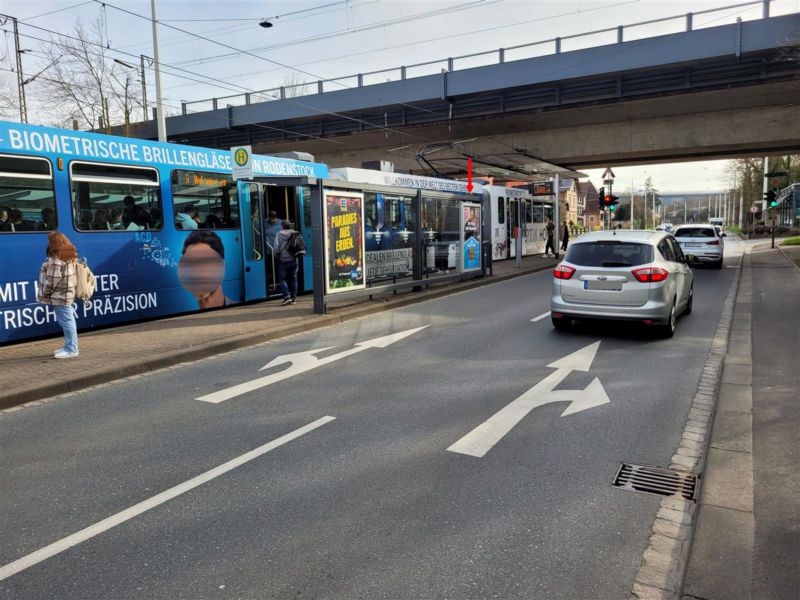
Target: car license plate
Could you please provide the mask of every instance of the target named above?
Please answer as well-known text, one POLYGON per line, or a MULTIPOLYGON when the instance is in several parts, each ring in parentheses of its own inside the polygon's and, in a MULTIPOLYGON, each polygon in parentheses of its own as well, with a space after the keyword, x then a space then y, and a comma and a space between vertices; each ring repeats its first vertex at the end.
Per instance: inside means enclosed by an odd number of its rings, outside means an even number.
POLYGON ((703 244, 699 243, 686 243, 686 246, 689 247, 699 247, 703 244))
POLYGON ((622 291, 622 281, 606 281, 588 280, 584 280, 584 289, 589 290, 622 291))

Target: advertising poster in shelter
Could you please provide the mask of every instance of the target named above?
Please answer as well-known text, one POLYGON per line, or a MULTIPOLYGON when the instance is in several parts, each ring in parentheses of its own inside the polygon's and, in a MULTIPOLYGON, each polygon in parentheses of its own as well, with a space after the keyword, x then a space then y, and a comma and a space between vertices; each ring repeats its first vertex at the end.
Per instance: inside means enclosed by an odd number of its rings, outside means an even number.
POLYGON ((481 270, 481 207, 479 204, 463 203, 462 210, 463 251, 462 272, 481 270))
POLYGON ((326 294, 365 288, 364 211, 364 198, 362 193, 331 191, 326 190, 324 196, 326 251, 326 294))

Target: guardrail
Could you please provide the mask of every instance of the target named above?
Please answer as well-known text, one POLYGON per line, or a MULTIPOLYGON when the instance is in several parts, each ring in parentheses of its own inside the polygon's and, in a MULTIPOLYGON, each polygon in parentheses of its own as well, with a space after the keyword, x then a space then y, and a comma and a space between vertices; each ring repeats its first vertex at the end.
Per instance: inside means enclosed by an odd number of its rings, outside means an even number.
MULTIPOLYGON (((509 62, 508 53, 531 48, 551 45, 552 52, 536 55, 543 56, 562 53, 562 42, 616 31, 616 43, 625 42, 625 32, 635 28, 669 21, 684 20, 686 33, 693 30, 695 17, 702 15, 757 5, 763 6, 761 20, 770 16, 770 3, 777 0, 750 0, 750 1, 694 12, 601 29, 486 51, 384 69, 318 81, 271 88, 262 90, 192 101, 181 102, 182 114, 187 115, 189 105, 211 104, 211 110, 217 110, 222 102, 222 107, 248 105, 257 102, 280 100, 331 91, 330 86, 334 85, 341 89, 361 88, 372 84, 366 79, 379 77, 388 81, 409 79, 409 71, 435 66, 443 72, 452 72, 458 70, 458 61, 480 58, 489 58, 493 60, 480 66, 509 62), (348 80, 355 85, 347 85, 348 80), (238 104, 234 104, 233 100, 238 100, 238 104)), ((531 57, 526 56, 512 60, 521 60, 531 57)), ((471 68, 476 65, 470 65, 461 68, 471 68)))

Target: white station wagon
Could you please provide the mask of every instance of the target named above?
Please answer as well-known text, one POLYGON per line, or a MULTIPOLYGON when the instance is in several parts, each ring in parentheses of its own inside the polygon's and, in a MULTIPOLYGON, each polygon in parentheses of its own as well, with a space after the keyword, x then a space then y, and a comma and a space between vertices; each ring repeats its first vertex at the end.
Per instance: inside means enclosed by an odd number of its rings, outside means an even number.
POLYGON ((561 330, 567 329, 573 320, 620 320, 633 321, 657 328, 658 332, 665 337, 671 337, 674 333, 678 314, 691 314, 693 298, 693 273, 678 243, 668 232, 613 230, 588 233, 581 236, 568 248, 565 258, 554 270, 554 285, 551 300, 551 317, 554 328, 561 330))

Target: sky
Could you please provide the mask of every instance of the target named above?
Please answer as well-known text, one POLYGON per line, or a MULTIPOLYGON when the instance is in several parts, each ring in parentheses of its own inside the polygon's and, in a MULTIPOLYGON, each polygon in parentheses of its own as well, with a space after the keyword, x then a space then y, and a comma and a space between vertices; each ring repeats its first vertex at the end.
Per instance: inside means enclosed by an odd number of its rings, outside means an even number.
MULTIPOLYGON (((239 96, 222 102, 243 103, 242 94, 295 83, 387 70, 365 78, 365 84, 399 78, 399 66, 442 59, 441 63, 409 69, 408 77, 440 71, 448 57, 488 51, 612 27, 729 6, 739 1, 625 0, 322 0, 258 1, 156 0, 160 61, 163 65, 162 86, 167 110, 177 112, 185 100, 192 111, 210 110, 210 97, 239 96), (263 19, 269 19, 273 28, 258 27, 263 19)), ((153 46, 150 2, 123 0, 1 0, 0 12, 18 18, 22 47, 33 51, 23 54, 23 73, 33 76, 47 66, 36 38, 49 39, 53 32, 70 33, 77 21, 87 24, 104 15, 106 24, 100 34, 110 54, 137 66, 141 53, 152 58, 153 46)), ((621 189, 640 188, 649 174, 660 191, 717 191, 730 185, 725 160, 614 169, 621 189)), ((695 29, 754 18, 761 15, 760 4, 694 16, 695 29)), ((681 31, 686 21, 678 19, 626 29, 626 40, 681 31)), ((13 66, 13 40, 8 23, 0 47, 0 78, 15 89, 15 75, 7 70, 13 66)), ((616 41, 615 31, 563 42, 562 51, 616 41)), ((47 107, 37 102, 36 83, 28 84, 29 122, 47 123, 47 107)), ((773 0, 771 15, 800 11, 800 0, 773 0)), ((544 45, 507 52, 506 60, 535 56, 545 50, 544 45)), ((456 68, 481 65, 496 60, 496 54, 456 62, 456 68)), ((147 64, 148 99, 155 99, 154 74, 147 64)), ((602 171, 588 171, 597 186, 602 171)), ((355 86, 355 78, 341 80, 343 86, 355 86)))

